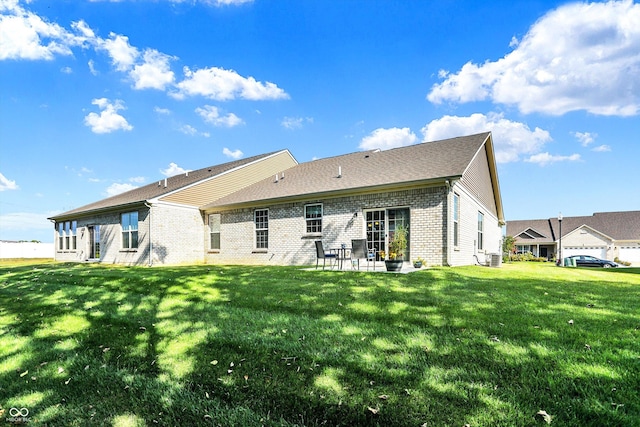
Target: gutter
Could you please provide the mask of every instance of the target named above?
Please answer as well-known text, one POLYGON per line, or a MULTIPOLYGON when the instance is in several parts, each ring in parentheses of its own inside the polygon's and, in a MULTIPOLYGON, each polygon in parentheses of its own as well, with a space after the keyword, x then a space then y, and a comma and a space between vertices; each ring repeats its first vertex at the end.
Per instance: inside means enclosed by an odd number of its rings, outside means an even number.
POLYGON ((153 266, 153 260, 152 256, 153 252, 152 229, 152 205, 147 203, 145 200, 144 204, 149 210, 149 225, 148 229, 149 243, 149 255, 148 266, 151 267, 153 266))

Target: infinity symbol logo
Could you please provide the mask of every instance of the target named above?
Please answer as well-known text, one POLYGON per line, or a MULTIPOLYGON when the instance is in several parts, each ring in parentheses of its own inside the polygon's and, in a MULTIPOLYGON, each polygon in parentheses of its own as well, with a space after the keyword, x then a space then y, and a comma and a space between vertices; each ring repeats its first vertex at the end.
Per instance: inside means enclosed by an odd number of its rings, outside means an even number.
POLYGON ((29 413, 29 411, 27 408, 23 408, 19 409, 19 408, 12 407, 9 411, 10 416, 15 417, 19 417, 17 416, 23 417, 27 417, 29 413))

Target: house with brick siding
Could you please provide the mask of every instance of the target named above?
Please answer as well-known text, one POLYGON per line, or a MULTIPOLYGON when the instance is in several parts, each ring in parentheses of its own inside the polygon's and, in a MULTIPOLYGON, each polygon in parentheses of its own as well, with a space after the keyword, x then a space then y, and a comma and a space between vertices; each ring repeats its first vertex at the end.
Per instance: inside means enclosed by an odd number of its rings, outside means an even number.
POLYGON ((206 262, 215 264, 298 265, 314 264, 316 260, 315 241, 320 240, 325 248, 350 247, 352 239, 366 239, 368 247, 375 250, 379 261, 381 251, 388 251, 389 241, 398 226, 403 225, 408 231, 408 247, 403 259, 423 258, 427 265, 468 265, 485 262, 490 254, 501 253, 502 228, 505 224, 491 132, 424 143, 394 149, 364 151, 297 164, 209 203, 201 208, 209 231, 204 257, 206 262))
POLYGON ((49 218, 54 224, 55 260, 60 261, 82 262, 89 261, 129 265, 148 265, 204 262, 206 246, 205 239, 209 237, 209 225, 205 223, 200 207, 297 164, 295 159, 287 149, 205 168, 166 178, 142 187, 71 210, 49 218))

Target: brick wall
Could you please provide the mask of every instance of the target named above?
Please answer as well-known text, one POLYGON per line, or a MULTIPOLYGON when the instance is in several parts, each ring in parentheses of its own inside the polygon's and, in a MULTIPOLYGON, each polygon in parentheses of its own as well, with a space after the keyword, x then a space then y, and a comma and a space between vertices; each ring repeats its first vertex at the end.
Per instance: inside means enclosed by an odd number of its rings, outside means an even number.
POLYGON ((442 265, 446 252, 446 187, 432 187, 411 190, 370 194, 326 199, 322 200, 314 199, 300 202, 260 207, 269 209, 269 250, 256 250, 253 217, 254 209, 242 209, 222 213, 221 226, 221 250, 215 252, 207 251, 206 262, 213 263, 296 265, 316 264, 315 240, 322 240, 325 247, 339 247, 343 242, 349 246, 351 239, 357 239, 366 237, 363 211, 370 209, 399 208, 410 208, 410 249, 412 260, 419 256, 425 259, 428 265, 442 265), (323 229, 321 234, 307 234, 304 216, 304 205, 315 203, 323 203, 323 229))

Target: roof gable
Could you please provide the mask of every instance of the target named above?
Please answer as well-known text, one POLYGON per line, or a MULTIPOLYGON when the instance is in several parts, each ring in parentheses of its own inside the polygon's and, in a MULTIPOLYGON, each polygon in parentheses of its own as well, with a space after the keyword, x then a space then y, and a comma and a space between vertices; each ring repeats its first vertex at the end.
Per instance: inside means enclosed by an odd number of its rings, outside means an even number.
POLYGON ((407 187, 442 182, 448 179, 459 178, 490 137, 490 133, 480 134, 412 145, 383 151, 375 150, 353 153, 301 163, 285 171, 278 179, 268 178, 206 206, 208 208, 263 205, 268 202, 290 200, 299 198, 322 197, 359 192, 376 191, 383 189, 407 187))
POLYGON ((263 154, 218 165, 208 167, 162 179, 156 182, 107 198, 94 202, 49 218, 55 220, 71 218, 111 209, 133 205, 142 204, 150 200, 170 195, 195 184, 208 181, 231 171, 280 153, 288 153, 288 149, 279 151, 263 154))
POLYGON ((531 228, 527 228, 527 229, 523 231, 516 236, 514 237, 518 237, 524 239, 535 239, 546 238, 547 236, 543 235, 545 234, 540 233, 535 230, 531 228))

